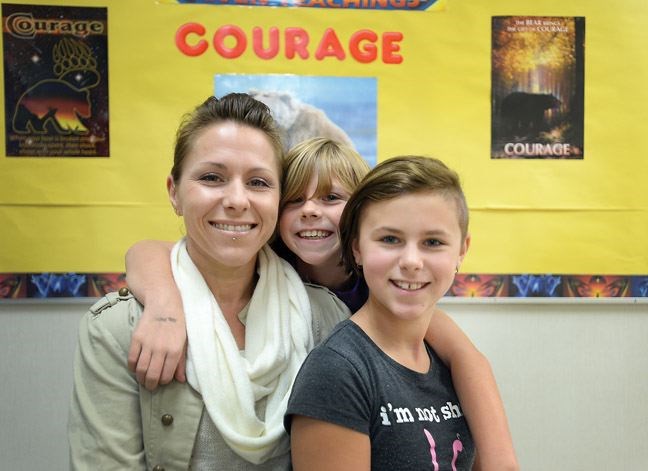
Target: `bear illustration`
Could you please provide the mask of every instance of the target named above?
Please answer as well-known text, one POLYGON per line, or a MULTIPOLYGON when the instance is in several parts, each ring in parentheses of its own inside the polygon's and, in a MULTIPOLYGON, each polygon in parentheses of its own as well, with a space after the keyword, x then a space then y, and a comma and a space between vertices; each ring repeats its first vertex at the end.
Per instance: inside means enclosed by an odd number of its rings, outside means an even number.
POLYGON ((522 92, 512 92, 503 99, 501 107, 501 114, 507 134, 524 135, 534 134, 547 129, 549 124, 544 116, 547 110, 557 109, 561 106, 561 101, 551 94, 538 94, 522 92))
POLYGON ((44 80, 27 90, 18 101, 12 122, 14 131, 18 133, 36 133, 43 134, 49 132, 60 134, 87 134, 88 130, 82 120, 91 116, 91 109, 89 93, 87 89, 77 89, 67 82, 59 80, 44 80))
POLYGON ((48 133, 64 135, 74 134, 79 135, 88 134, 88 129, 84 121, 91 117, 90 89, 96 86, 101 79, 97 69, 97 63, 89 46, 82 41, 68 38, 63 38, 53 46, 52 53, 53 64, 52 71, 56 77, 39 81, 22 94, 16 105, 12 122, 13 130, 17 133, 26 134, 31 133, 44 134, 48 133))
POLYGON ((250 90, 249 94, 256 99, 264 103, 271 109, 283 135, 285 151, 302 141, 314 137, 327 137, 354 148, 353 144, 347 133, 330 119, 323 110, 301 101, 288 92, 282 91, 250 90))

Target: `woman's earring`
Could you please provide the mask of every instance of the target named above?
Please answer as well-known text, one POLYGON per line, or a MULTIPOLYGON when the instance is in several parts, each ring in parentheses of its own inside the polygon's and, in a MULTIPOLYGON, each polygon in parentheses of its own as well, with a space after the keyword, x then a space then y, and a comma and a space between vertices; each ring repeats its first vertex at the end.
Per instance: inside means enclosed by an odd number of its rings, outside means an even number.
POLYGON ((456 265, 456 269, 455 273, 458 274, 459 272, 460 265, 458 264, 456 265))

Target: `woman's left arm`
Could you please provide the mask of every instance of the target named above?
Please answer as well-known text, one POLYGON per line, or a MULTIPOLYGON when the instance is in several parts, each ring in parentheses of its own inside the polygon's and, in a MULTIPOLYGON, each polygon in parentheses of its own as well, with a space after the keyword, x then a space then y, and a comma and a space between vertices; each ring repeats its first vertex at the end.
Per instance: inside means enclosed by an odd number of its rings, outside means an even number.
POLYGON ((146 470, 146 456, 144 446, 139 386, 133 374, 128 371, 126 364, 126 356, 131 330, 130 319, 136 317, 137 311, 134 299, 126 300, 112 293, 97 302, 82 318, 79 326, 77 346, 74 363, 74 385, 68 420, 68 433, 70 464, 70 470, 107 469, 119 469, 146 470))
POLYGON ((489 361, 473 344, 467 336, 445 312, 437 309, 432 317, 425 339, 432 347, 451 371, 453 382, 477 449, 478 458, 474 469, 485 471, 515 471, 519 470, 504 408, 489 361))

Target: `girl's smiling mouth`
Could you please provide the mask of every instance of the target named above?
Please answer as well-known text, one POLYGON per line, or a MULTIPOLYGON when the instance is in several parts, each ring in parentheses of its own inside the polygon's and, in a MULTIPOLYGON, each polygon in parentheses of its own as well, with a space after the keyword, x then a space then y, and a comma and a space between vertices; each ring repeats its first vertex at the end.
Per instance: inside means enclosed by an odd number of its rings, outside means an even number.
POLYGON ((430 284, 426 282, 412 282, 397 280, 391 280, 391 283, 401 289, 408 291, 415 291, 420 289, 430 284))
POLYGON ((304 230, 306 231, 301 231, 297 233, 298 237, 305 239, 312 240, 321 239, 329 237, 332 233, 331 231, 321 230, 304 230))

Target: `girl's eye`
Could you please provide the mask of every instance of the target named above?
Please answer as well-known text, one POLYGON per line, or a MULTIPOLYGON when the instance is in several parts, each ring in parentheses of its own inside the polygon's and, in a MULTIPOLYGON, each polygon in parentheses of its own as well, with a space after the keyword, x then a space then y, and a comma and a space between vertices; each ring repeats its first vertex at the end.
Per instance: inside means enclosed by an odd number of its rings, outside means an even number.
POLYGON ((441 246, 442 244, 442 242, 437 239, 429 239, 425 241, 425 245, 432 247, 441 246))
POLYGON ((398 242, 399 240, 398 238, 394 236, 389 235, 387 236, 383 236, 381 239, 381 241, 387 244, 394 244, 398 242))
POLYGON ((333 202, 338 201, 343 199, 338 195, 333 193, 323 196, 322 199, 326 202, 333 202))

